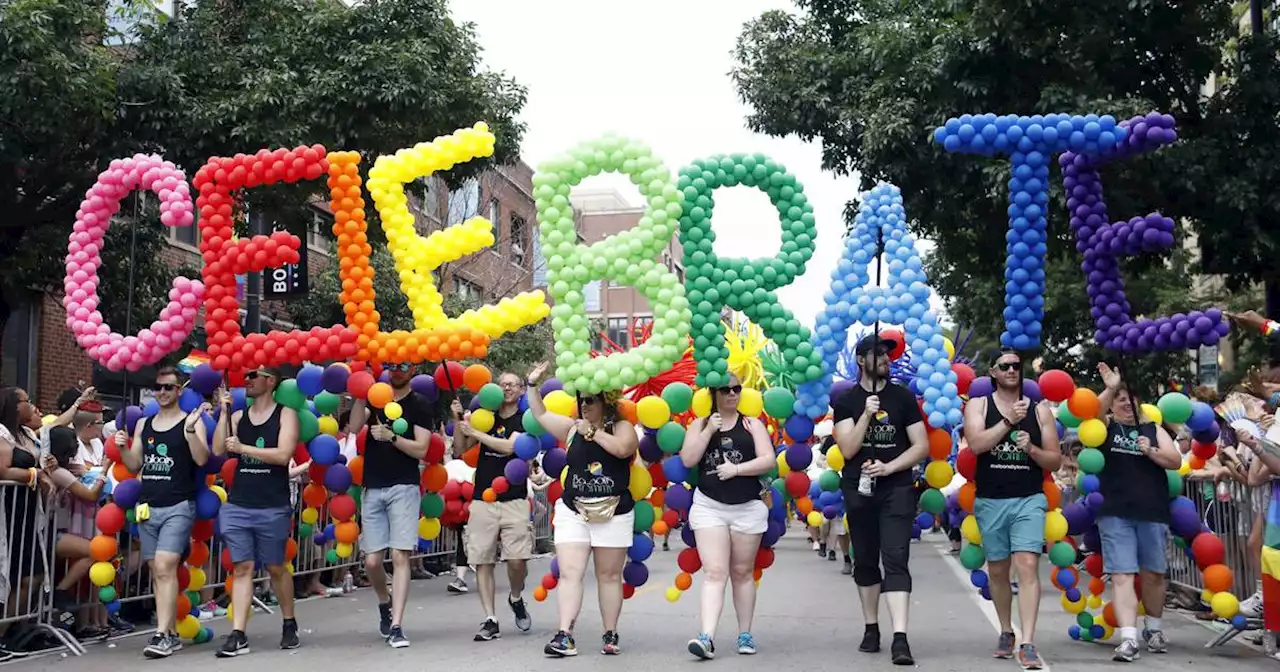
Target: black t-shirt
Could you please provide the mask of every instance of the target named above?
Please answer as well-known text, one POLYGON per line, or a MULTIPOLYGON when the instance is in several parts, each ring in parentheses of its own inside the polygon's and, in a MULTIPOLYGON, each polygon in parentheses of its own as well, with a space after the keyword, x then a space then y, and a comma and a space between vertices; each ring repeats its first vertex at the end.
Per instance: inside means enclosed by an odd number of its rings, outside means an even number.
MULTIPOLYGON (((515 457, 514 452, 505 455, 481 445, 474 482, 477 493, 481 493, 491 486, 494 479, 504 475, 506 465, 515 457)), ((508 439, 523 431, 522 413, 517 411, 505 419, 499 413, 495 413, 495 425, 487 434, 498 438, 508 439)), ((505 494, 498 495, 497 501, 509 501, 527 498, 527 483, 512 484, 505 494)))
MULTIPOLYGON (((876 395, 880 401, 880 410, 868 426, 862 446, 853 459, 847 462, 843 470, 843 481, 849 487, 856 488, 863 464, 873 457, 883 462, 888 462, 902 455, 911 446, 906 429, 924 420, 913 394, 902 386, 890 383, 876 395)), ((837 423, 850 418, 856 423, 862 415, 868 397, 873 395, 859 384, 839 398, 833 407, 833 422, 837 423)), ((912 474, 909 468, 879 479, 876 487, 893 486, 911 486, 912 474)))
MULTIPOLYGON (((159 508, 172 506, 195 499, 196 490, 194 475, 194 464, 185 432, 185 417, 172 427, 159 432, 155 427, 155 416, 146 419, 140 435, 143 453, 142 466, 139 475, 141 486, 139 501, 159 508)), ((204 431, 204 425, 200 423, 196 431, 204 431)))
POLYGON ((737 476, 723 482, 718 476, 717 467, 727 461, 737 465, 756 458, 754 439, 743 423, 743 417, 739 415, 734 425, 713 434, 698 466, 699 475, 697 488, 705 495, 718 502, 729 505, 743 504, 761 498, 761 483, 757 477, 737 476))
MULTIPOLYGON (((570 439, 570 446, 566 454, 566 464, 568 471, 565 482, 565 490, 562 499, 571 510, 577 511, 573 501, 578 498, 620 497, 620 501, 615 511, 615 515, 623 515, 634 509, 634 501, 629 489, 631 459, 615 457, 594 441, 587 441, 574 430, 570 439)), ((613 427, 607 427, 605 431, 611 431, 613 427)))
MULTIPOLYGON (((393 441, 389 442, 377 441, 371 434, 366 437, 366 447, 364 457, 364 487, 369 488, 382 488, 398 485, 417 485, 420 481, 419 460, 396 448, 393 441)), ((402 417, 410 426, 404 436, 412 440, 415 427, 431 428, 431 414, 428 402, 419 394, 410 390, 404 397, 396 400, 402 408, 402 417)), ((366 426, 371 427, 380 424, 390 427, 392 423, 386 416, 385 410, 370 407, 366 426)))
POLYGON ((1157 426, 1148 422, 1136 427, 1125 425, 1112 419, 1108 425, 1107 439, 1099 449, 1104 450, 1105 464, 1101 473, 1099 491, 1104 499, 1098 515, 1168 524, 1170 520, 1169 507, 1168 477, 1166 471, 1141 452, 1137 442, 1139 436, 1146 436, 1154 448, 1157 442, 1157 426))
MULTIPOLYGON (((228 495, 228 502, 246 508, 287 508, 291 506, 289 481, 287 465, 270 464, 246 455, 236 455, 237 465, 233 482, 228 495)), ((250 409, 244 410, 237 425, 236 437, 241 444, 258 448, 279 449, 279 439, 281 424, 281 414, 287 411, 283 405, 277 404, 267 421, 257 426, 250 420, 250 409)))
MULTIPOLYGON (((1036 406, 1032 403, 1026 416, 1013 428, 1009 430, 991 450, 977 456, 976 479, 976 496, 986 499, 1006 499, 1027 497, 1043 492, 1044 471, 1031 457, 1028 453, 1018 448, 1014 432, 1028 432, 1031 445, 1041 446, 1042 436, 1036 413, 1036 406)), ((986 407, 985 427, 990 428, 1003 423, 1005 417, 1000 411, 992 394, 985 399, 986 407)))

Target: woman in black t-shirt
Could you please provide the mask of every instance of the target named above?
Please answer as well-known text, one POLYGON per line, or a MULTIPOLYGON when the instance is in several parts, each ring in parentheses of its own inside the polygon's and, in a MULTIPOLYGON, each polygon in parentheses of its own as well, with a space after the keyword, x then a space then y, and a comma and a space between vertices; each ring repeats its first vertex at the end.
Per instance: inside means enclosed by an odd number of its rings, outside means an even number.
POLYGON ((762 487, 759 478, 776 464, 771 440, 762 422, 739 414, 738 409, 742 385, 738 376, 730 374, 729 385, 712 390, 712 414, 690 424, 679 456, 686 467, 698 469, 698 484, 688 516, 704 570, 701 633, 687 645, 690 653, 704 660, 714 657, 713 636, 722 611, 726 583, 732 581, 734 605, 740 633, 737 640, 738 652, 747 655, 756 653, 756 645, 750 632, 754 613, 756 590, 753 573, 761 539, 768 526, 768 509, 762 500, 762 487))
POLYGON ((601 653, 608 655, 620 654, 617 626, 623 603, 622 572, 634 534, 634 499, 629 490, 632 462, 638 450, 638 439, 634 426, 619 417, 617 409, 618 392, 578 395, 579 420, 551 413, 547 410, 536 384, 547 368, 546 363, 537 365, 529 375, 527 393, 530 412, 543 428, 567 446, 563 494, 554 505, 554 540, 560 573, 557 595, 559 630, 544 650, 546 654, 561 657, 578 655, 572 629, 581 608, 587 560, 593 558, 604 629, 601 653))

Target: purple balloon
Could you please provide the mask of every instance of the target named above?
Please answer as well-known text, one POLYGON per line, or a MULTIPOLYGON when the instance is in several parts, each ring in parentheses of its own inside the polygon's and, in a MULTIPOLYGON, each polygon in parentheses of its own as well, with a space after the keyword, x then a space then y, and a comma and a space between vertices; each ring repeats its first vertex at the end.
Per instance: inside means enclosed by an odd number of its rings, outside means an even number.
POLYGON ((674 484, 666 489, 665 503, 666 508, 683 513, 688 511, 692 503, 693 495, 693 491, 686 488, 680 485, 674 484))
POLYGON ((644 585, 649 579, 649 569, 641 562, 633 562, 627 563, 624 567, 622 574, 624 582, 634 587, 639 587, 644 585))
POLYGON ((768 524, 768 527, 761 540, 761 546, 768 548, 772 548, 783 535, 785 531, 785 523, 771 519, 768 524))
POLYGON ((809 467, 813 460, 813 450, 808 444, 796 443, 789 446, 786 450, 786 462, 792 471, 804 471, 809 467))
POLYGON ((125 408, 123 413, 124 417, 124 425, 126 430, 129 435, 135 434, 137 422, 144 416, 141 407, 131 405, 125 408))
POLYGON ((562 471, 566 463, 567 457, 564 449, 554 448, 547 451, 543 457, 542 462, 543 470, 548 474, 558 478, 562 471))
POLYGON ((1091 511, 1084 505, 1078 502, 1073 502, 1064 507, 1062 511, 1068 523, 1068 533, 1074 535, 1078 535, 1087 531, 1094 524, 1094 518, 1091 511))
POLYGON ((539 389, 541 393, 544 397, 554 391, 563 390, 564 384, 556 378, 551 378, 543 382, 539 389))
POLYGON ((334 464, 325 469, 324 481, 324 485, 330 492, 339 493, 345 493, 352 485, 353 477, 349 469, 345 465, 339 464, 334 464))
POLYGON ((1082 537, 1082 541, 1086 550, 1093 553, 1101 552, 1102 547, 1101 542, 1100 532, 1096 526, 1089 529, 1082 537))
POLYGON ((1173 533, 1186 538, 1190 538, 1200 533, 1201 529, 1202 521, 1198 513, 1193 507, 1189 509, 1186 507, 1171 507, 1171 517, 1170 528, 1173 533))
POLYGON ((832 384, 829 395, 832 402, 837 401, 839 397, 853 389, 856 385, 856 381, 848 379, 837 381, 832 384))
POLYGON ((426 374, 418 374, 411 379, 410 383, 411 389, 424 397, 429 403, 433 403, 438 400, 439 392, 434 377, 426 374))
POLYGON ((687 547, 696 548, 696 537, 691 527, 691 526, 686 525, 682 527, 680 532, 682 541, 687 547))
POLYGON ((193 370, 189 380, 189 386, 200 394, 206 396, 214 393, 222 381, 222 377, 220 373, 216 371, 207 363, 202 363, 193 370))
POLYGON ((642 460, 650 464, 660 461, 663 455, 662 451, 656 440, 656 435, 646 433, 640 440, 639 445, 639 452, 642 460))
POLYGON ((969 397, 972 398, 984 397, 990 395, 994 390, 993 382, 989 376, 982 376, 973 380, 969 389, 969 397))
POLYGON ((206 474, 215 474, 219 473, 223 465, 228 458, 228 454, 219 455, 215 455, 211 453, 203 469, 206 474))
POLYGON ((321 378, 321 385, 327 391, 333 394, 341 394, 347 392, 348 381, 351 372, 347 366, 339 364, 334 364, 329 366, 325 369, 321 378))
POLYGON ((1032 403, 1038 403, 1044 398, 1038 384, 1035 380, 1027 379, 1023 379, 1023 395, 1032 403))
POLYGON ((1095 512, 1102 506, 1104 499, 1100 492, 1092 492, 1086 496, 1085 501, 1087 507, 1095 512))
POLYGON ((529 474, 529 464, 524 460, 516 458, 509 461, 504 468, 504 474, 508 481, 512 485, 519 485, 523 484, 527 481, 529 474))
POLYGON ((560 576, 560 570, 558 562, 558 558, 553 558, 549 567, 549 573, 558 580, 560 576))
POLYGON ((129 509, 136 505, 141 493, 141 483, 139 479, 135 478, 130 478, 118 483, 115 487, 112 493, 115 503, 124 509, 129 509))

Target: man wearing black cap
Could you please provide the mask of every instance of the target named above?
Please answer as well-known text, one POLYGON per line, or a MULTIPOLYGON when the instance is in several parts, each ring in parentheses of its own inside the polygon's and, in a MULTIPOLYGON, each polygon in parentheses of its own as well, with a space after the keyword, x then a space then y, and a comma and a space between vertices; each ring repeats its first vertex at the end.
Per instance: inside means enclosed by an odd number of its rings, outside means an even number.
POLYGON ((923 418, 913 393, 889 380, 889 352, 897 345, 894 341, 870 335, 858 341, 855 351, 860 374, 858 385, 833 402, 834 437, 846 461, 841 485, 844 498, 854 560, 853 576, 859 591, 866 627, 859 650, 870 654, 880 651, 881 641, 878 623, 880 595, 884 591, 894 631, 891 647, 892 662, 897 665, 914 665, 906 635, 912 581, 908 567, 909 549, 916 506, 911 469, 928 454, 928 440, 923 418))

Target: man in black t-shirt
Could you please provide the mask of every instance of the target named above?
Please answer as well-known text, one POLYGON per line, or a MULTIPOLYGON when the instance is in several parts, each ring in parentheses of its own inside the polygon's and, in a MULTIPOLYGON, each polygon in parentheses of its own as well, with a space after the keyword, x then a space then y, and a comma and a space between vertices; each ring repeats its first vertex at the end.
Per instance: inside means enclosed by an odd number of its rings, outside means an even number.
POLYGON ((404 648, 410 645, 402 630, 402 621, 412 576, 409 563, 411 554, 418 545, 417 523, 420 504, 420 476, 419 463, 425 454, 430 441, 431 412, 428 401, 409 387, 416 367, 411 362, 387 365, 394 402, 400 406, 400 417, 408 423, 408 431, 398 436, 391 427, 397 418, 388 417, 387 408, 371 409, 365 399, 356 400, 351 410, 348 431, 354 433, 367 426, 369 431, 364 456, 364 488, 361 511, 361 543, 365 556, 366 571, 379 600, 379 632, 392 648, 404 648), (391 595, 387 592, 384 559, 386 549, 391 549, 393 580, 391 595))
POLYGON ((859 651, 871 653, 881 650, 878 622, 880 595, 884 591, 894 630, 891 652, 893 664, 914 665, 906 635, 911 585, 909 569, 909 547, 916 508, 911 469, 928 454, 928 440, 922 415, 912 392, 889 381, 888 354, 896 343, 871 334, 858 342, 855 351, 860 373, 859 384, 836 400, 833 407, 834 435, 846 462, 843 472, 842 485, 854 562, 853 576, 859 591, 866 627, 859 651))
POLYGON ((517 628, 527 633, 531 627, 531 620, 522 596, 527 570, 527 561, 533 554, 534 538, 526 483, 510 484, 501 494, 493 489, 494 481, 504 475, 506 466, 514 457, 515 440, 523 430, 519 403, 527 384, 516 374, 505 372, 497 379, 505 397, 494 415, 494 425, 487 433, 470 426, 471 414, 462 415, 462 404, 455 400, 452 407, 456 419, 454 450, 459 454, 478 444, 479 452, 474 480, 475 498, 472 502, 465 532, 466 555, 476 569, 480 597, 486 617, 475 637, 475 641, 490 641, 500 636, 496 612, 494 567, 500 542, 510 584, 508 603, 514 614, 517 628))

